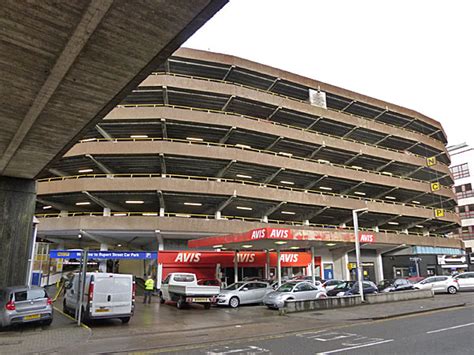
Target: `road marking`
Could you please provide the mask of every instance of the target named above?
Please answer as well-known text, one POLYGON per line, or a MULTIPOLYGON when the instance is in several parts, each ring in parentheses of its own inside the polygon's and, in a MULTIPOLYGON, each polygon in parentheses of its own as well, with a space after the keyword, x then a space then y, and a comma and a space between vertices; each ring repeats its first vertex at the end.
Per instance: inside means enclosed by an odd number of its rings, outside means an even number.
MULTIPOLYGON (((54 310, 60 313, 67 318, 75 322, 77 322, 77 320, 69 315, 65 313, 58 308, 54 306, 53 305, 54 310)), ((89 327, 85 324, 81 322, 81 326, 86 329, 90 330, 90 327, 89 327)))
POLYGON ((254 354, 269 353, 270 351, 266 349, 255 346, 250 345, 250 346, 236 348, 232 349, 231 347, 226 346, 219 349, 220 348, 213 349, 209 351, 206 352, 207 355, 217 355, 234 354, 239 353, 250 354, 254 354))
POLYGON ((395 340, 393 339, 388 339, 390 340, 385 340, 373 343, 366 344, 355 346, 333 350, 318 353, 318 355, 322 355, 329 354, 346 351, 354 349, 372 346, 391 342, 395 340))
POLYGON ((474 323, 468 323, 466 324, 460 325, 446 328, 438 329, 439 330, 434 330, 426 332, 426 334, 429 334, 436 333, 448 330, 456 329, 469 326, 474 325, 474 323))

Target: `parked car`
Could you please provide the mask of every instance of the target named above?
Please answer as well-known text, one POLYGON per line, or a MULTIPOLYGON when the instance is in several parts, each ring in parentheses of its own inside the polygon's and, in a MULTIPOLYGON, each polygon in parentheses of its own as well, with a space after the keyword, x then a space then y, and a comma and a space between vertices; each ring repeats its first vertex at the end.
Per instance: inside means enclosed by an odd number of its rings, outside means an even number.
POLYGON ((53 320, 53 308, 51 299, 48 296, 44 288, 35 286, 28 287, 26 286, 20 286, 16 287, 9 287, 0 289, 0 327, 6 327, 14 324, 36 322, 49 326, 53 320))
POLYGON ((283 308, 285 301, 292 300, 311 300, 318 299, 327 298, 327 294, 322 286, 318 286, 306 281, 290 281, 280 286, 277 290, 267 293, 263 299, 263 303, 269 308, 283 308))
POLYGON ((333 290, 336 286, 344 282, 343 280, 333 279, 332 280, 328 280, 323 283, 322 285, 326 290, 326 292, 333 290))
POLYGON ((435 293, 444 292, 442 293, 456 294, 459 289, 459 285, 457 280, 450 276, 432 276, 428 277, 414 285, 414 289, 432 289, 435 293))
POLYGON ((80 274, 76 273, 66 287, 63 303, 63 311, 67 314, 74 315, 79 306, 82 308, 82 320, 85 321, 97 319, 110 319, 115 318, 119 319, 124 323, 128 323, 133 315, 135 306, 135 296, 136 286, 133 275, 125 274, 103 273, 98 272, 86 274, 85 290, 83 299, 78 302, 79 289, 80 285, 80 274))
MULTIPOLYGON (((363 281, 363 291, 364 295, 367 294, 371 294, 378 293, 378 289, 374 282, 368 281, 363 281)), ((358 295, 359 293, 359 286, 358 282, 355 282, 351 288, 344 293, 344 296, 358 295)))
POLYGON ((327 291, 327 295, 331 297, 338 296, 343 296, 345 292, 352 288, 355 282, 356 281, 343 281, 343 282, 334 287, 332 290, 327 291))
POLYGON ((404 291, 413 290, 414 286, 411 282, 406 279, 400 278, 396 278, 398 279, 390 279, 382 280, 377 286, 380 292, 391 292, 404 291))
POLYGON ((453 278, 458 281, 460 291, 469 290, 473 290, 474 288, 474 272, 466 272, 458 274, 453 278))
POLYGON ((217 305, 222 305, 229 306, 233 308, 237 308, 240 304, 249 304, 262 303, 265 295, 273 290, 269 284, 265 282, 252 281, 250 282, 239 282, 232 284, 223 290, 222 289, 217 297, 217 305))
POLYGON ((203 304, 206 309, 209 309, 216 299, 216 297, 220 292, 220 287, 216 286, 198 285, 196 275, 192 273, 170 273, 162 283, 160 294, 160 303, 162 304, 167 301, 171 301, 175 302, 178 309, 184 308, 185 305, 189 303, 196 303, 203 304))

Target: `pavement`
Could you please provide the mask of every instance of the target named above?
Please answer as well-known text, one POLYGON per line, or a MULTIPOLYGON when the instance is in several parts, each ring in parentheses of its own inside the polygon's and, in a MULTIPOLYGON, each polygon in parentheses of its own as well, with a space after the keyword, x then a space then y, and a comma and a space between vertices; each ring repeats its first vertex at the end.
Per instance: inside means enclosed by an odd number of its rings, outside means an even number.
MULTIPOLYGON (((68 353, 72 354, 87 353, 114 353, 143 351, 158 352, 175 350, 187 353, 189 347, 239 340, 244 342, 248 339, 278 336, 306 331, 320 331, 331 328, 371 322, 375 319, 396 317, 404 314, 438 310, 443 308, 454 309, 459 306, 465 309, 474 306, 474 292, 465 292, 454 295, 436 295, 433 299, 428 299, 359 306, 347 308, 296 313, 283 316, 278 315, 278 311, 270 310, 262 306, 243 306, 236 309, 213 307, 206 311, 202 306, 196 305, 180 311, 172 304, 160 305, 156 297, 150 305, 137 302, 135 314, 129 324, 123 324, 119 321, 113 320, 96 321, 87 325, 90 327, 77 327, 73 321, 59 312, 55 313, 53 324, 49 328, 30 325, 0 332, 0 354, 9 353, 68 353)), ((62 303, 58 298, 57 305, 62 303)))

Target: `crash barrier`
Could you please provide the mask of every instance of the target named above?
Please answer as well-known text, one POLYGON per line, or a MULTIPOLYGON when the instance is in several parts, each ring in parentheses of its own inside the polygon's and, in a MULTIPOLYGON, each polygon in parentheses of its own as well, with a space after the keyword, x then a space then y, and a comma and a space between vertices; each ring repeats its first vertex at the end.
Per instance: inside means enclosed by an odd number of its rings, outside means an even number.
POLYGON ((402 291, 394 292, 390 292, 374 294, 369 294, 365 296, 366 303, 371 304, 377 303, 392 302, 410 300, 417 299, 430 298, 435 296, 431 289, 427 290, 402 291))
POLYGON ((363 304, 359 295, 354 296, 332 297, 324 299, 300 301, 290 300, 291 301, 286 301, 284 307, 279 310, 280 316, 289 313, 318 310, 330 309, 348 307, 366 304, 370 304, 401 301, 417 299, 430 298, 434 297, 432 290, 417 290, 413 291, 407 291, 391 292, 365 295, 365 301, 363 304))

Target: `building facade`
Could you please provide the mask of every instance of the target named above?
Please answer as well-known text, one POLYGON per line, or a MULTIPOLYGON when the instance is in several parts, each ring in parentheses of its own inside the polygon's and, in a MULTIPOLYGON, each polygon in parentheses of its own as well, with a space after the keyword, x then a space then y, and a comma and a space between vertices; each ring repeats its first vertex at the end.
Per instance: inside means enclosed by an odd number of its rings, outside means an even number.
MULTIPOLYGON (((358 216, 360 228, 374 236, 373 242, 362 244, 363 260, 367 268, 365 276, 376 280, 393 275, 398 265, 384 271, 382 261, 389 253, 406 250, 406 259, 417 253, 414 247, 447 248, 457 254, 462 253, 463 242, 445 237, 460 227, 459 216, 455 213, 456 199, 452 189, 453 177, 449 170, 450 159, 445 146, 447 139, 440 123, 417 112, 324 83, 233 56, 181 48, 165 64, 150 75, 96 126, 92 127, 81 140, 59 160, 49 166, 38 178, 37 216, 40 221, 38 235, 62 248, 89 246, 105 249, 122 248, 148 250, 187 250, 187 240, 199 237, 242 232, 257 228, 278 227, 315 233, 322 239, 317 251, 321 276, 326 272, 340 278, 351 277, 354 247, 346 236, 352 235, 352 209, 369 208, 358 216)), ((136 273, 144 272, 138 267, 136 273)))
POLYGON ((447 148, 452 160, 450 169, 454 179, 454 189, 458 203, 456 209, 460 216, 461 220, 461 228, 457 231, 457 235, 464 241, 467 248, 474 249, 474 192, 473 188, 474 184, 474 148, 465 143, 451 146, 447 148))

